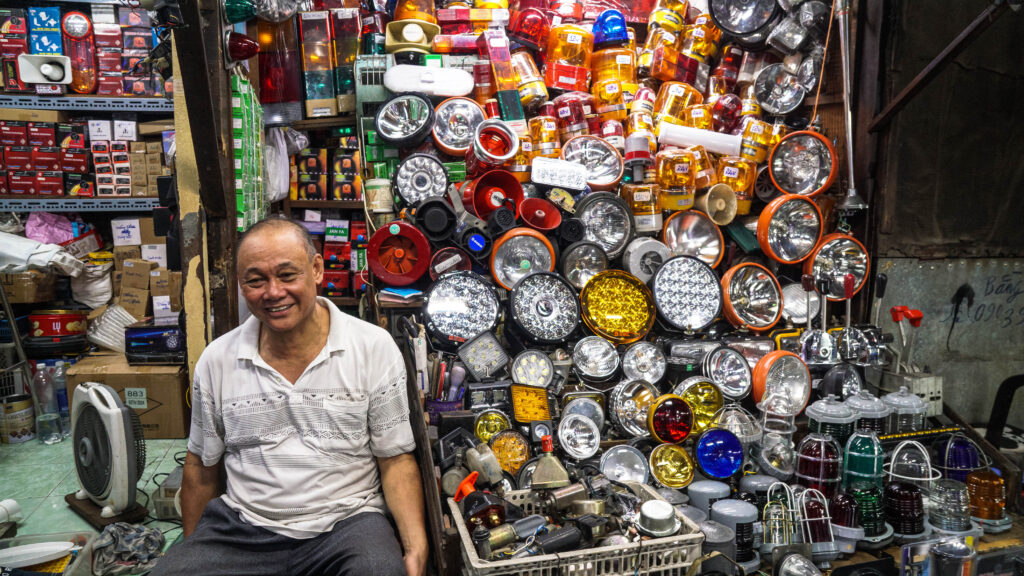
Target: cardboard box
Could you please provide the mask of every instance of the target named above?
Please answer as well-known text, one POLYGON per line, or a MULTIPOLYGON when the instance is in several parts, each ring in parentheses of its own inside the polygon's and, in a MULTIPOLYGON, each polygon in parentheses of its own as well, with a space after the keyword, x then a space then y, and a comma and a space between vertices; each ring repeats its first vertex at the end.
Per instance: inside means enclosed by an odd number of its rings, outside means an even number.
POLYGON ((122 271, 122 284, 118 304, 136 319, 140 321, 149 316, 150 304, 150 297, 148 289, 125 286, 124 283, 126 273, 122 271))
MULTIPOLYGON (((111 221, 112 232, 115 246, 126 246, 148 244, 166 244, 166 236, 155 236, 152 217, 118 217, 111 221)), ((106 183, 98 181, 97 184, 102 185, 106 183)))
POLYGON ((141 247, 142 259, 156 264, 158 268, 166 268, 167 264, 167 246, 163 243, 156 244, 143 244, 141 247))
POLYGON ((121 281, 123 276, 123 272, 119 270, 112 271, 113 294, 120 294, 121 290, 121 281))
POLYGON ((134 409, 139 416, 146 439, 157 439, 184 438, 188 435, 191 412, 185 402, 188 385, 188 380, 185 369, 180 366, 130 366, 123 354, 110 355, 92 355, 81 359, 67 371, 67 393, 72 399, 75 386, 85 382, 97 382, 108 385, 116 391, 126 405, 134 409))
POLYGON ((172 271, 170 274, 169 288, 172 310, 179 311, 182 307, 182 297, 183 277, 181 271, 172 271))
POLYGON ((134 246, 115 246, 113 250, 115 270, 119 271, 123 270, 123 263, 127 260, 135 260, 142 259, 141 247, 133 245, 134 246))
POLYGON ((129 146, 129 152, 132 154, 146 154, 146 142, 140 141, 132 141, 129 146))
POLYGON ((6 108, 0 108, 0 121, 50 122, 64 122, 67 117, 67 112, 56 110, 42 110, 28 109, 6 108))
POLYGON ((157 268, 150 271, 150 292, 152 297, 165 296, 170 296, 171 272, 165 268, 157 268))
POLYGON ((136 122, 131 120, 113 120, 113 135, 115 140, 126 141, 133 141, 137 140, 138 135, 136 122))
POLYGON ((109 141, 113 139, 113 126, 111 120, 88 120, 88 130, 89 140, 93 142, 102 141, 109 141))
POLYGON ((4 290, 9 301, 13 304, 46 302, 55 299, 55 291, 56 275, 33 270, 24 273, 10 274, 0 274, 0 286, 4 290))
POLYGON ((147 154, 159 155, 163 153, 163 143, 158 140, 154 140, 150 141, 146 141, 145 144, 147 154))
POLYGON ((123 262, 122 270, 123 274, 122 282, 124 287, 131 287, 149 290, 149 272, 156 267, 156 264, 147 260, 139 259, 128 259, 123 262))

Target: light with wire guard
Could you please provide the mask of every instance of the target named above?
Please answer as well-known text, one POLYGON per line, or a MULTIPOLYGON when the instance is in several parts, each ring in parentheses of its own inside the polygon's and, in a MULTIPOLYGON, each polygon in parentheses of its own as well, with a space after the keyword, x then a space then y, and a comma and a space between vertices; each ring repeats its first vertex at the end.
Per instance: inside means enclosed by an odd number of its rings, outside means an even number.
POLYGON ((881 443, 875 433, 869 430, 857 430, 851 435, 846 443, 843 455, 843 480, 842 484, 845 490, 857 482, 866 482, 882 488, 884 472, 883 468, 885 453, 881 443))
POLYGON ((813 488, 809 488, 800 494, 799 499, 802 522, 802 533, 805 542, 811 544, 812 558, 817 562, 825 562, 835 559, 840 554, 835 541, 827 499, 821 491, 813 488))
POLYGON ((830 395, 809 405, 805 411, 808 421, 808 429, 813 432, 829 435, 836 441, 839 446, 845 446, 853 431, 856 416, 850 408, 839 401, 836 396, 830 395))
POLYGON ((756 462, 761 472, 784 481, 790 479, 794 474, 796 470, 797 456, 792 442, 788 437, 775 432, 765 432, 761 439, 756 462))
POLYGON ((938 458, 936 466, 945 478, 956 480, 963 483, 971 472, 981 470, 987 467, 987 462, 983 460, 982 452, 975 442, 962 433, 955 433, 943 441, 937 442, 936 451, 938 458))
POLYGON ((886 477, 886 483, 899 482, 916 486, 925 494, 930 493, 931 484, 942 477, 939 471, 932 466, 929 451, 917 441, 903 441, 892 451, 889 461, 883 467, 886 477))
POLYGON ((797 471, 796 475, 802 485, 821 492, 830 497, 838 491, 842 479, 841 468, 841 450, 834 440, 829 436, 816 433, 811 433, 804 437, 797 449, 797 471))

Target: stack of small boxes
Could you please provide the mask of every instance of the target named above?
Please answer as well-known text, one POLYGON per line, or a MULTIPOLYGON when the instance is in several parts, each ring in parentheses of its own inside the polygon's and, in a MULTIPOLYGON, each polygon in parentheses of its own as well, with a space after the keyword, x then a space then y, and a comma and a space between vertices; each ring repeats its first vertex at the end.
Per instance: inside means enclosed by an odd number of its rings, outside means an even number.
POLYGON ((72 123, 0 121, 0 179, 0 195, 38 195, 55 196, 70 195, 93 196, 94 179, 90 174, 90 155, 86 144, 85 125, 72 123))
POLYGON ((127 120, 89 120, 90 143, 96 175, 96 196, 103 197, 158 197, 156 177, 170 170, 163 167, 163 145, 161 141, 138 141, 136 122, 127 120))
POLYGON ((231 76, 232 92, 232 129, 235 191, 236 197, 236 223, 238 231, 243 231, 266 216, 269 209, 264 197, 262 182, 262 159, 264 124, 262 107, 249 80, 237 74, 231 76))
POLYGON ((124 74, 122 56, 124 47, 121 27, 113 6, 105 5, 97 5, 90 8, 93 17, 94 43, 97 54, 97 94, 109 96, 124 96, 124 74))
POLYGON ((361 184, 358 142, 355 137, 347 136, 338 139, 337 148, 307 148, 292 157, 293 177, 291 184, 290 200, 361 200, 361 184))
POLYGON ((366 247, 369 240, 365 220, 344 220, 326 219, 323 255, 325 264, 324 280, 321 286, 321 295, 328 297, 340 297, 364 291, 366 286, 366 247))
POLYGON ((182 277, 181 272, 167 271, 166 237, 155 235, 152 217, 119 217, 111 221, 112 234, 114 242, 114 271, 113 276, 114 290, 118 297, 118 304, 138 320, 159 312, 175 312, 181 309, 181 293, 182 277))
POLYGON ((148 12, 140 8, 119 7, 118 19, 123 39, 123 48, 121 66, 124 74, 123 89, 125 95, 136 96, 154 96, 163 94, 163 82, 154 78, 150 65, 142 63, 153 47, 153 33, 148 12))
POLYGON ((29 50, 30 54, 47 55, 63 55, 63 44, 60 27, 60 9, 56 7, 29 7, 29 50))
POLYGON ((8 92, 18 92, 26 90, 26 85, 20 81, 17 58, 19 54, 28 53, 29 49, 28 37, 27 14, 23 8, 0 8, 0 67, 2 65, 3 89, 8 92))

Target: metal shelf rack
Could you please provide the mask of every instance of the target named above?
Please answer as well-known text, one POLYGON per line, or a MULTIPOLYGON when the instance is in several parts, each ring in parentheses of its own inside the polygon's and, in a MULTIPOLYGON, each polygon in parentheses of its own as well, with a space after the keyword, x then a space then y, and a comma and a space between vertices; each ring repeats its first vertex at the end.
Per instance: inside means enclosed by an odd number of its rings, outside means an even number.
POLYGON ((0 211, 17 212, 47 211, 52 212, 98 212, 121 211, 150 211, 159 206, 159 199, 154 197, 105 198, 35 197, 0 197, 0 211))

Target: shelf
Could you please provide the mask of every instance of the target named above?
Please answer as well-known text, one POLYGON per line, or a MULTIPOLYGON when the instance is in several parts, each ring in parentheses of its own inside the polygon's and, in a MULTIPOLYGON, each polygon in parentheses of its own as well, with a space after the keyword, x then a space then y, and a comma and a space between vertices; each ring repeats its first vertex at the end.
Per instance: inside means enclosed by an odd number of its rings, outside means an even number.
MULTIPOLYGON (((310 130, 327 129, 335 127, 350 126, 355 126, 355 116, 339 116, 307 119, 291 123, 290 127, 296 130, 310 130)), ((285 123, 281 126, 290 124, 285 123)))
POLYGON ((380 307, 383 309, 415 309, 422 308, 424 304, 423 299, 411 302, 401 302, 379 301, 380 307))
POLYGON ((159 199, 154 197, 104 198, 35 197, 4 197, 0 196, 0 211, 25 212, 38 211, 61 212, 96 212, 119 211, 150 211, 159 206, 159 199))
POLYGON ((291 208, 322 208, 331 209, 329 208, 348 210, 362 210, 364 206, 363 200, 284 200, 285 204, 291 208))
POLYGON ((70 111, 123 111, 146 112, 161 112, 174 113, 174 102, 161 97, 112 97, 88 95, 47 96, 3 94, 0 98, 0 108, 40 109, 70 111))
POLYGON ((329 300, 337 306, 342 307, 355 307, 359 305, 360 301, 360 297, 328 297, 328 301, 329 300))

